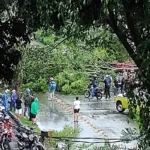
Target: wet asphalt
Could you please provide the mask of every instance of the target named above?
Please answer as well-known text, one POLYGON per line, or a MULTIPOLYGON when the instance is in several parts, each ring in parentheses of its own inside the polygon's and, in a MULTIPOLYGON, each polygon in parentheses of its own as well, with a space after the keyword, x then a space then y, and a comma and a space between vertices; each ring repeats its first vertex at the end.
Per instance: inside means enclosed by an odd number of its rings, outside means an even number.
POLYGON ((104 145, 104 139, 107 139, 114 143, 111 143, 117 145, 122 145, 122 147, 130 148, 135 147, 137 141, 128 142, 123 142, 116 140, 111 140, 114 139, 118 139, 122 138, 122 131, 129 128, 138 132, 138 127, 137 123, 130 119, 129 120, 128 114, 128 110, 127 110, 122 114, 118 113, 115 107, 114 97, 113 96, 108 100, 107 100, 103 97, 99 102, 95 99, 89 100, 80 95, 79 96, 81 103, 80 115, 78 123, 74 123, 74 121, 72 111, 72 106, 76 96, 56 94, 56 99, 53 101, 49 101, 47 95, 40 94, 38 95, 37 95, 40 100, 39 115, 38 113, 37 119, 37 123, 41 130, 46 130, 44 131, 53 130, 60 131, 64 128, 63 127, 67 125, 80 129, 80 134, 79 132, 78 138, 82 138, 77 140, 78 145, 79 144, 83 142, 88 143, 94 143, 95 146, 100 146, 104 145), (85 139, 83 138, 88 138, 87 137, 92 139, 85 139), (95 138, 100 138, 98 139, 93 139, 95 138))

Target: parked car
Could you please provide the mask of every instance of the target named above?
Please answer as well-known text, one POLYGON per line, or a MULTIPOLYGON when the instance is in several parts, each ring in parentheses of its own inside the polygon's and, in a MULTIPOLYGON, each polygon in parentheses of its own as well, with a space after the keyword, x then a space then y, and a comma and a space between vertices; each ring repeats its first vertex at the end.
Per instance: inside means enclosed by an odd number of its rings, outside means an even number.
MULTIPOLYGON (((127 109, 128 109, 129 105, 129 100, 126 96, 122 94, 118 94, 115 99, 116 104, 116 108, 118 112, 122 113, 123 112, 127 109)), ((136 111, 139 112, 140 110, 139 106, 137 105, 136 111)))

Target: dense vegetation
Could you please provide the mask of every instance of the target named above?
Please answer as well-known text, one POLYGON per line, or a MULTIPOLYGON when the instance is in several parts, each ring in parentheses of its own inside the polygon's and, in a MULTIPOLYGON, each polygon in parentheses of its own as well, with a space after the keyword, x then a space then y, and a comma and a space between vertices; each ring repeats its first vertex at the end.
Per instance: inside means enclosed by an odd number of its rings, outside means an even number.
MULTIPOLYGON (((21 0, 23 1, 12 0, 6 1, 2 0, 0 3, 0 14, 1 18, 0 23, 0 46, 1 54, 0 78, 3 78, 11 82, 13 77, 16 80, 25 79, 23 78, 18 78, 18 74, 14 74, 15 66, 18 64, 22 54, 15 49, 14 50, 14 45, 19 44, 23 45, 30 41, 29 34, 44 26, 44 30, 52 26, 52 29, 57 30, 59 29, 65 36, 63 40, 75 38, 76 39, 82 39, 88 47, 86 50, 88 51, 95 49, 95 47, 99 47, 100 43, 106 46, 103 42, 99 42, 101 35, 91 38, 89 30, 90 31, 92 27, 97 33, 101 33, 98 29, 100 27, 105 30, 110 30, 116 35, 123 45, 132 59, 133 59, 140 70, 138 76, 141 82, 141 87, 139 90, 143 92, 150 93, 150 80, 149 53, 150 19, 149 20, 150 10, 149 12, 150 2, 147 0, 94 0, 75 1, 71 0, 67 1, 63 0, 21 0)), ((133 104, 139 103, 138 104, 142 103, 143 107, 141 115, 142 130, 142 134, 145 135, 142 142, 142 145, 144 149, 148 148, 150 142, 149 127, 150 118, 149 113, 150 100, 149 96, 145 95, 145 96, 136 95, 132 92, 134 88, 130 87, 132 89, 128 95, 128 96, 132 98, 134 102, 133 104)), ((105 49, 105 51, 109 51, 109 54, 115 51, 112 49, 107 49, 108 45, 105 49)), ((56 39, 55 43, 60 40, 56 39)), ((58 45, 54 45, 53 49, 58 45)), ((19 84, 17 80, 17 84, 19 84)))
MULTIPOLYGON (((89 78, 93 75, 97 75, 100 81, 103 81, 104 75, 109 72, 113 75, 114 74, 111 70, 110 63, 114 61, 124 61, 128 58, 127 53, 123 53, 123 48, 115 36, 107 31, 101 30, 101 39, 99 42, 99 46, 92 46, 93 43, 85 44, 85 42, 79 39, 73 40, 75 39, 67 39, 60 44, 56 46, 54 44, 63 40, 63 38, 61 35, 57 35, 51 30, 45 31, 41 29, 35 33, 35 37, 36 41, 34 40, 28 47, 23 56, 22 68, 23 72, 23 89, 27 87, 31 88, 35 91, 42 91, 44 92, 48 90, 48 80, 51 75, 54 76, 57 83, 57 91, 63 92, 67 94, 76 94, 83 93, 89 83, 89 78), (101 44, 104 40, 106 43, 106 37, 109 43, 101 44), (110 49, 114 49, 113 54, 110 49), (114 36, 113 40, 111 36, 114 36), (55 40, 59 39, 59 41, 55 40)), ((91 30, 91 39, 97 33, 93 30, 91 30)), ((100 87, 103 87, 103 83, 101 83, 100 87)), ((90 41, 90 37, 86 39, 90 41)))

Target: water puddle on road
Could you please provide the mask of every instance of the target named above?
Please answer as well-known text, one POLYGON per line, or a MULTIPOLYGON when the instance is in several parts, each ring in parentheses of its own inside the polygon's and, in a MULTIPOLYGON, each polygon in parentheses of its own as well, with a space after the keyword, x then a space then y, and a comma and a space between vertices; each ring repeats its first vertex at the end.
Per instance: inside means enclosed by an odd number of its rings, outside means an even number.
MULTIPOLYGON (((128 122, 128 118, 129 119, 127 115, 120 114, 116 111, 115 104, 113 100, 109 101, 99 101, 101 102, 94 101, 90 102, 88 101, 84 102, 84 100, 82 97, 80 98, 81 102, 81 107, 80 114, 85 118, 79 120, 78 124, 74 124, 73 115, 63 108, 59 104, 54 101, 48 101, 48 98, 46 94, 37 93, 37 97, 39 98, 40 102, 39 113, 37 117, 37 123, 40 129, 46 131, 51 130, 62 131, 64 127, 64 126, 68 125, 77 128, 81 129, 81 131, 78 136, 78 137, 82 138, 83 137, 92 137, 87 141, 90 142, 97 142, 97 140, 93 139, 91 139, 94 137, 103 138, 103 133, 110 138, 119 138, 123 135, 121 135, 122 131, 126 129, 127 128, 137 128, 137 124, 132 121, 128 122), (84 121, 85 119, 91 123, 93 125, 90 125, 84 121)), ((58 95, 64 102, 69 104, 70 105, 72 104, 74 100, 74 96, 72 96, 58 95)), ((99 145, 98 143, 95 145, 99 145)))
POLYGON ((39 93, 38 92, 36 96, 39 98, 40 102, 39 108, 39 112, 37 116, 37 123, 40 129, 45 131, 54 130, 61 131, 65 125, 69 125, 73 123, 73 119, 70 113, 64 110, 64 109, 59 106, 58 105, 55 101, 49 101, 47 95, 45 94, 39 93))

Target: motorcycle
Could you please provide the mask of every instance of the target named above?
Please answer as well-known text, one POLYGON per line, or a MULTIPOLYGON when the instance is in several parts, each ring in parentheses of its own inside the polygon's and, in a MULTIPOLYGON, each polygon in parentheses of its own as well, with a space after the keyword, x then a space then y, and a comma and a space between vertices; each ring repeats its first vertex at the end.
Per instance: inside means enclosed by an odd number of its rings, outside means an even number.
POLYGON ((9 142, 12 140, 10 138, 11 134, 9 130, 7 129, 3 129, 1 126, 0 131, 0 148, 3 150, 11 150, 11 148, 9 144, 9 142))
POLYGON ((19 127, 17 128, 18 134, 16 136, 18 140, 17 139, 18 147, 19 149, 22 150, 26 149, 35 150, 45 150, 44 146, 41 144, 39 136, 35 135, 32 128, 23 127, 19 127))
POLYGON ((5 116, 5 107, 1 105, 0 106, 0 120, 3 120, 5 116))
MULTIPOLYGON (((98 88, 95 90, 94 97, 96 97, 97 101, 102 99, 102 94, 104 93, 103 89, 99 88, 98 88)), ((89 98, 89 101, 91 96, 92 91, 92 87, 93 89, 92 85, 88 85, 88 89, 84 91, 86 92, 84 94, 85 98, 89 98)))
POLYGON ((5 116, 5 108, 2 104, 2 94, 0 92, 0 120, 3 120, 5 116))

